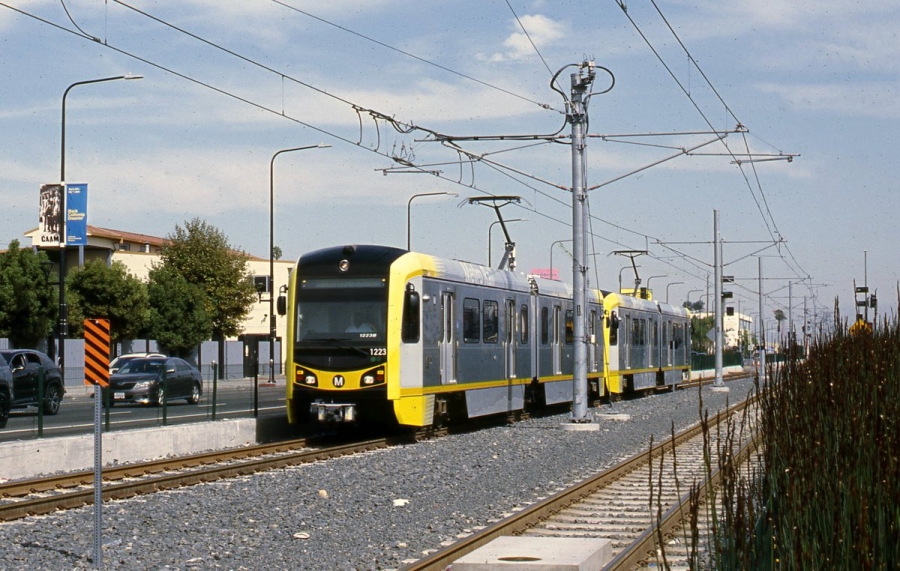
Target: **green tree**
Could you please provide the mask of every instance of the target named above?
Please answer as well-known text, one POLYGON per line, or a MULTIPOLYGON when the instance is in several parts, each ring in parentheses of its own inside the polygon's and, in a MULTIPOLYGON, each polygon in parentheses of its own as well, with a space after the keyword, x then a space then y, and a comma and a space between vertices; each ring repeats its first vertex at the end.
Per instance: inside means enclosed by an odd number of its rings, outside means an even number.
POLYGON ((18 240, 14 240, 10 243, 8 251, 0 255, 0 337, 8 337, 15 348, 34 348, 52 332, 59 305, 55 302, 54 287, 48 284, 42 265, 50 263, 45 252, 34 253, 31 249, 21 249, 18 240))
POLYGON ((699 301, 693 302, 687 301, 683 302, 683 307, 691 311, 703 311, 704 307, 704 302, 701 300, 697 300, 699 301))
POLYGON ((695 316, 691 318, 691 336, 692 350, 700 352, 711 353, 713 344, 706 335, 708 331, 714 327, 714 317, 711 315, 700 318, 695 316))
POLYGON ((161 346, 170 352, 180 355, 187 353, 212 335, 212 324, 206 309, 206 296, 201 287, 190 283, 171 266, 160 265, 150 270, 148 290, 150 302, 150 316, 148 322, 149 335, 158 341, 161 346))
POLYGON ((178 273, 189 283, 200 287, 205 295, 204 308, 210 320, 213 338, 220 339, 236 335, 242 331, 242 323, 258 297, 247 267, 247 254, 231 247, 223 233, 205 222, 196 218, 185 223, 185 227, 176 226, 175 232, 167 237, 167 241, 161 251, 161 265, 178 273))
POLYGON ((135 339, 145 330, 149 313, 149 305, 147 287, 140 279, 128 273, 126 267, 119 261, 114 262, 109 267, 103 260, 95 259, 87 262, 81 267, 70 273, 66 280, 69 332, 71 337, 83 337, 83 319, 88 318, 104 318, 110 320, 110 336, 113 343, 126 339, 135 339))
POLYGON ((777 323, 777 330, 780 334, 781 330, 781 322, 787 319, 787 318, 783 310, 777 308, 774 312, 774 317, 777 323))

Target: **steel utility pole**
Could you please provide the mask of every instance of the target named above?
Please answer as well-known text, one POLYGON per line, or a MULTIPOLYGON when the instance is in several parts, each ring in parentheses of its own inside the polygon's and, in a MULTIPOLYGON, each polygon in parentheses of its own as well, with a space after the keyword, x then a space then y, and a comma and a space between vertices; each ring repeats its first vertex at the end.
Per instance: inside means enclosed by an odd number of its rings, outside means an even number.
POLYGON ((722 292, 722 261, 721 242, 719 228, 719 214, 718 210, 714 210, 714 295, 715 303, 714 307, 715 313, 714 321, 715 341, 715 374, 714 387, 724 387, 723 374, 723 344, 724 340, 723 331, 723 313, 722 309, 723 305, 722 292))
POLYGON ((759 323, 758 327, 759 333, 759 352, 758 356, 759 362, 759 377, 760 381, 764 381, 766 372, 766 345, 765 338, 764 317, 763 319, 764 311, 763 278, 763 266, 762 257, 758 258, 759 274, 759 323))
POLYGON ((586 122, 586 113, 584 105, 584 97, 593 81, 595 75, 593 62, 584 62, 576 73, 571 74, 571 101, 568 119, 572 126, 572 169, 573 247, 574 331, 573 408, 571 422, 582 423, 590 422, 587 413, 587 344, 585 323, 586 319, 586 276, 587 268, 585 250, 586 243, 585 228, 585 202, 587 198, 584 181, 585 143, 584 129, 586 122))

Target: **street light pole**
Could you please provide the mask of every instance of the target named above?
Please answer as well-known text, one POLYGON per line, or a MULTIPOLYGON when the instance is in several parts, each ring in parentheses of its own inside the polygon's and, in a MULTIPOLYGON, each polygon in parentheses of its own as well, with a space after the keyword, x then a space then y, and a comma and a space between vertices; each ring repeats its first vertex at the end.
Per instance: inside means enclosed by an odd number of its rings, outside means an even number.
POLYGON ((557 279, 553 277, 553 268, 554 270, 553 261, 553 249, 555 245, 567 242, 572 242, 572 239, 565 240, 559 240, 555 241, 551 244, 550 251, 550 270, 552 279, 557 279))
MULTIPOLYGON (((654 276, 650 276, 647 280, 647 284, 646 288, 650 293, 650 281, 655 278, 662 278, 669 277, 666 275, 656 275, 654 276)), ((638 293, 637 291, 636 294, 638 293)))
POLYGON ((407 250, 411 249, 410 229, 411 221, 411 203, 416 197, 425 196, 445 195, 454 196, 458 196, 458 194, 445 191, 440 192, 436 192, 420 193, 412 195, 408 200, 407 215, 407 250))
POLYGON ((274 153, 270 161, 270 192, 269 243, 269 314, 270 318, 269 349, 270 372, 269 379, 270 383, 274 384, 274 341, 277 333, 274 300, 274 209, 274 162, 276 157, 283 153, 305 150, 315 148, 328 148, 332 145, 321 144, 315 145, 311 145, 293 148, 282 149, 274 153))
POLYGON ((673 285, 677 285, 684 284, 684 282, 673 282, 666 285, 666 303, 669 304, 669 287, 673 285))
POLYGON ((59 242, 60 252, 59 275, 59 291, 58 340, 57 355, 61 376, 61 381, 65 384, 65 341, 68 332, 67 315, 67 306, 65 296, 65 279, 67 271, 66 262, 66 229, 67 193, 65 183, 65 152, 66 146, 65 142, 66 126, 66 99, 70 90, 77 86, 119 80, 130 80, 143 79, 141 75, 126 74, 118 76, 75 82, 67 87, 62 97, 61 130, 61 155, 60 180, 61 192, 60 201, 59 242))
POLYGON ((690 305, 690 297, 691 293, 705 291, 701 289, 692 289, 694 290, 690 290, 687 294, 686 300, 690 305))

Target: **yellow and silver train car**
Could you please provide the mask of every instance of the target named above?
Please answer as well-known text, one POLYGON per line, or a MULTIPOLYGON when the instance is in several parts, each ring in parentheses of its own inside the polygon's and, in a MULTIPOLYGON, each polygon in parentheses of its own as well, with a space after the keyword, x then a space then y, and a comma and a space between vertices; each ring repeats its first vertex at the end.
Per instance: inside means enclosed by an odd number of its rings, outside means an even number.
POLYGON ((607 390, 611 393, 618 394, 676 385, 690 378, 691 351, 690 344, 690 314, 687 309, 654 301, 617 293, 606 293, 603 299, 605 314, 604 341, 606 361, 604 378, 607 390))
MULTIPOLYGON (((518 411, 528 407, 571 402, 573 393, 574 313, 571 288, 562 283, 389 247, 363 245, 328 248, 301 256, 291 277, 287 301, 287 401, 289 422, 319 421, 344 422, 393 419, 401 425, 426 426, 445 421, 518 411)), ((643 387, 640 375, 638 385, 621 384, 627 374, 620 373, 613 384, 604 372, 626 361, 606 359, 609 348, 620 349, 626 344, 615 344, 618 315, 628 318, 641 307, 616 298, 616 315, 609 316, 602 291, 592 291, 587 297, 589 399, 602 395, 607 387, 618 389, 643 387)))

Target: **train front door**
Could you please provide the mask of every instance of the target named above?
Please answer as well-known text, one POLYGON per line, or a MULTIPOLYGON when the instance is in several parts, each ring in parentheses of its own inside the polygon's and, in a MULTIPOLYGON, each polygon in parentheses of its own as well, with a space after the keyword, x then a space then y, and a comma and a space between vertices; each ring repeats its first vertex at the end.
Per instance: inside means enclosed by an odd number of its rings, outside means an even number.
POLYGON ((442 329, 440 341, 440 361, 441 383, 446 385, 456 383, 457 379, 456 329, 455 306, 454 292, 443 291, 441 295, 441 317, 442 329))
POLYGON ((552 348, 553 370, 553 375, 558 375, 562 373, 562 352, 563 348, 562 341, 563 336, 560 333, 560 329, 564 326, 561 318, 562 310, 560 306, 554 306, 552 320, 552 336, 551 340, 552 348))
POLYGON ((516 367, 516 324, 515 299, 508 299, 506 302, 505 325, 506 333, 506 378, 511 379, 516 378, 517 374, 516 367))

